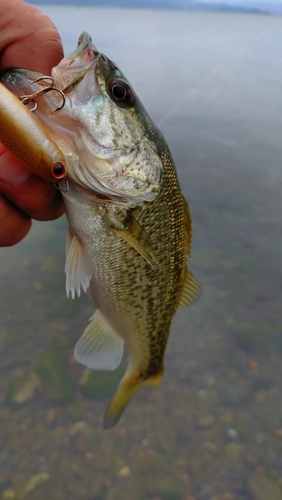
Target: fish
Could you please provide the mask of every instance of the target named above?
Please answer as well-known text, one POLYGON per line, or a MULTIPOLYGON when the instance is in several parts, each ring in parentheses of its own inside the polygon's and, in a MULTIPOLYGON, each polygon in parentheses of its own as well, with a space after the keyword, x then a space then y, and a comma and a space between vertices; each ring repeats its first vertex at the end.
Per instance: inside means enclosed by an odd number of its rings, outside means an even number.
MULTIPOLYGON (((60 96, 55 92, 41 93, 35 114, 63 151, 67 167, 67 178, 57 183, 64 200, 69 227, 66 248, 66 292, 73 298, 89 288, 94 302, 97 308, 82 336, 77 342, 74 352, 77 361, 89 368, 97 370, 113 370, 119 366, 124 354, 124 344, 128 352, 128 367, 106 411, 103 422, 104 428, 111 428, 117 423, 131 398, 143 385, 158 386, 162 379, 164 370, 163 360, 172 319, 177 310, 191 305, 199 295, 200 287, 189 266, 192 232, 191 218, 187 202, 182 195, 174 163, 168 146, 161 132, 153 123, 128 80, 114 62, 97 50, 89 34, 84 32, 80 37, 75 51, 59 63, 52 71, 55 86, 63 92, 65 100, 63 108, 57 111, 60 96)), ((2 81, 16 96, 42 90, 42 75, 35 71, 15 68, 6 70, 2 76, 2 81)))

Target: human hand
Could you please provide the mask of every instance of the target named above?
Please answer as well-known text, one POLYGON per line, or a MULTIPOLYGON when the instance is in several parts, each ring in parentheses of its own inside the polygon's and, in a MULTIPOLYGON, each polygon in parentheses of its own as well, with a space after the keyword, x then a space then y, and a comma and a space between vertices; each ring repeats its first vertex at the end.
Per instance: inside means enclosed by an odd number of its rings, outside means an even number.
MULTIPOLYGON (((0 246, 8 246, 16 244, 24 238, 31 228, 31 219, 42 220, 51 220, 61 216, 64 210, 60 193, 52 184, 44 181, 30 172, 26 167, 0 144, 0 246)), ((52 68, 63 58, 63 51, 59 34, 51 20, 36 8, 20 0, 0 0, 0 70, 10 67, 26 67, 49 75, 52 68)))

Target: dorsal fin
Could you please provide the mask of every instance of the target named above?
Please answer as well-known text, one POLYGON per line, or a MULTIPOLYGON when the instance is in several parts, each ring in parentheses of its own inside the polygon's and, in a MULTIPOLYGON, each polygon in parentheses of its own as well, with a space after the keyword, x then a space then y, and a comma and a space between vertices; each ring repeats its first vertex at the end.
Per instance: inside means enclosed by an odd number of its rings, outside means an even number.
POLYGON ((188 307, 194 303, 199 296, 200 294, 200 288, 199 284, 191 271, 187 268, 186 267, 185 274, 185 278, 181 294, 178 305, 178 309, 188 307))
POLYGON ((183 198, 184 220, 185 229, 185 233, 186 239, 185 237, 186 250, 186 254, 188 258, 190 258, 190 254, 192 235, 192 223, 188 204, 184 197, 183 198))

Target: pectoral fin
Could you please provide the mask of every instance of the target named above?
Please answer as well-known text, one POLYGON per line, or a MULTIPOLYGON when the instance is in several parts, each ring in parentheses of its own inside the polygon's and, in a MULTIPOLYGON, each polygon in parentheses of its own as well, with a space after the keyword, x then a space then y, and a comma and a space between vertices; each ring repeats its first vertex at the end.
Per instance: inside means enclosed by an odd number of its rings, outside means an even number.
POLYGON ((200 286, 193 274, 188 268, 186 268, 185 273, 185 278, 183 287, 178 305, 178 309, 188 307, 194 303, 200 294, 200 286))
POLYGON ((74 354, 77 361, 89 368, 100 370, 113 370, 120 364, 123 354, 124 342, 110 327, 98 309, 90 319, 92 320, 75 346, 74 354))
POLYGON ((135 375, 131 375, 126 373, 122 379, 119 385, 116 393, 110 403, 105 414, 103 422, 103 427, 106 429, 110 428, 116 425, 127 405, 136 392, 143 386, 148 385, 156 386, 160 384, 163 374, 163 365, 161 365, 159 371, 154 375, 144 380, 135 375))
POLYGON ((69 229, 67 236, 66 249, 66 261, 65 265, 66 281, 66 290, 67 296, 71 295, 73 299, 75 296, 75 291, 79 297, 81 292, 81 286, 86 293, 91 279, 91 274, 90 274, 80 241, 76 236, 71 234, 69 229))
POLYGON ((132 216, 130 222, 126 229, 117 229, 117 231, 120 235, 122 237, 153 267, 157 262, 155 254, 149 235, 138 221, 132 216))

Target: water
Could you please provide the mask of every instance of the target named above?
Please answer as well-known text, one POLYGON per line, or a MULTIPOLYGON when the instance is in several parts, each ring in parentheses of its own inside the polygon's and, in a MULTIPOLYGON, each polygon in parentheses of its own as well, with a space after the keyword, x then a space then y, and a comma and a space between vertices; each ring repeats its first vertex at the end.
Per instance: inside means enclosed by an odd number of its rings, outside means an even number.
MULTIPOLYGON (((280 0, 226 0, 222 1, 218 0, 45 0, 45 5, 71 5, 80 6, 78 5, 101 7, 115 6, 131 8, 137 7, 138 8, 181 9, 210 11, 221 12, 251 13, 256 14, 260 13, 277 14, 282 14, 282 6, 280 0)), ((39 0, 29 0, 29 3, 36 5, 43 3, 39 0)))
POLYGON ((191 267, 202 285, 202 297, 191 309, 179 312, 174 319, 165 359, 165 378, 160 388, 143 390, 135 396, 117 426, 109 431, 102 431, 101 420, 109 398, 120 377, 120 372, 111 379, 102 375, 91 377, 72 358, 73 347, 93 311, 93 304, 87 296, 74 302, 65 298, 63 269, 65 225, 64 219, 51 223, 36 223, 29 237, 13 249, 0 249, 0 345, 1 367, 0 390, 0 491, 3 499, 17 498, 61 500, 282 500, 282 494, 282 352, 281 307, 282 272, 281 209, 282 100, 281 21, 279 17, 113 9, 53 8, 43 9, 52 18, 62 34, 66 52, 72 51, 82 30, 89 31, 98 47, 119 64, 137 91, 155 121, 160 124, 173 153, 183 191, 190 205, 194 229, 191 267))

